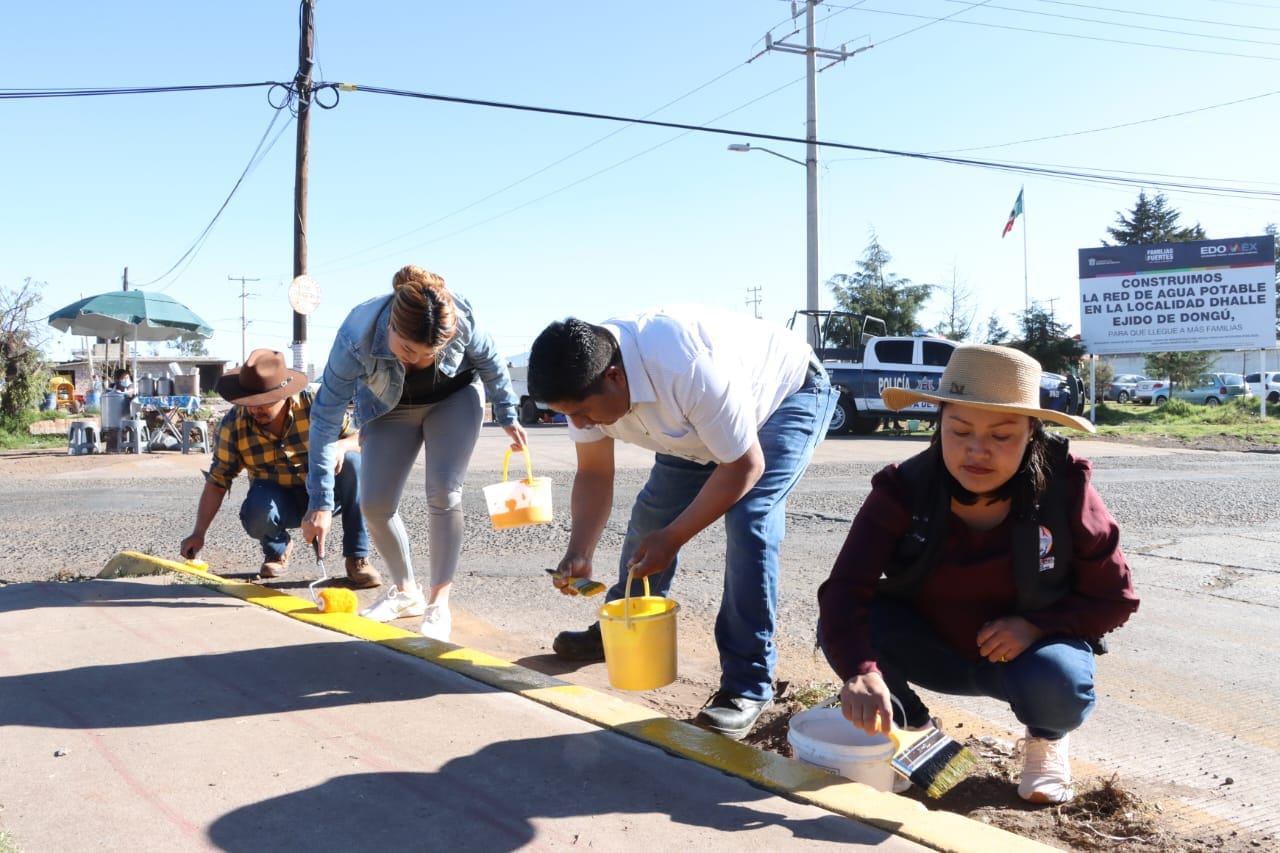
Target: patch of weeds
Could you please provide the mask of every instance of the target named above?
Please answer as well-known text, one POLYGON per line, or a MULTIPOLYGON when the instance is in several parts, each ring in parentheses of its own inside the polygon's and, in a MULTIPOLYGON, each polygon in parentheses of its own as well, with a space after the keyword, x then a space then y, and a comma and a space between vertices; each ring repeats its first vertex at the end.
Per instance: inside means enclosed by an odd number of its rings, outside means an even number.
POLYGON ((22 852, 10 833, 4 831, 0 831, 0 853, 20 853, 22 852))
POLYGON ((839 686, 828 682, 812 682, 807 685, 795 688, 787 698, 807 709, 814 707, 831 699, 839 694, 839 686))
POLYGON ((96 579, 91 576, 79 574, 69 570, 63 569, 57 572, 51 579, 53 582, 66 583, 83 582, 96 579))
POLYGON ((1163 833, 1158 825, 1156 811, 1134 794, 1121 788, 1115 775, 1078 794, 1071 802, 1055 808, 1060 840, 1069 842, 1075 849, 1090 850, 1109 850, 1121 843, 1154 843, 1163 833))

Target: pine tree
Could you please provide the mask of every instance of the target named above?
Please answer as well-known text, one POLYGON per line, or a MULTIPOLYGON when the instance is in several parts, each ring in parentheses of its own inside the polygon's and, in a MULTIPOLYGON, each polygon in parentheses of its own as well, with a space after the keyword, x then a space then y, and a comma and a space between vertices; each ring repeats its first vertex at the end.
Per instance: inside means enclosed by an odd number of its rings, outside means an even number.
POLYGON ((1206 239, 1205 232, 1198 222, 1194 227, 1185 228, 1179 227, 1180 212, 1168 205, 1167 198, 1160 192, 1150 199, 1141 191, 1129 218, 1125 218, 1124 212, 1117 211, 1117 225, 1106 230, 1115 241, 1114 245, 1103 240, 1103 246, 1120 245, 1126 246, 1189 241, 1206 239))
MULTIPOLYGON (((857 263, 858 272, 834 275, 827 283, 833 294, 838 309, 862 316, 870 315, 884 320, 890 334, 911 334, 917 327, 917 314, 930 295, 933 285, 915 285, 909 279, 901 278, 887 269, 893 255, 882 247, 873 231, 863 256, 857 263)), ((828 338, 839 346, 857 346, 859 331, 846 322, 839 322, 834 317, 828 329, 828 338)))

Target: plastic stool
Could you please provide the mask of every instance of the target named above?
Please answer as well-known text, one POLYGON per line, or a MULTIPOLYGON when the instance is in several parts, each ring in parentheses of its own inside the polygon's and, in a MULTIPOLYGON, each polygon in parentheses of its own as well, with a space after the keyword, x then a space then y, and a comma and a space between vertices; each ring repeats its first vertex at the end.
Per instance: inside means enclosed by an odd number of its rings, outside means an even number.
POLYGON ((73 421, 69 424, 68 433, 68 455, 79 455, 102 452, 102 447, 98 434, 96 425, 85 421, 73 421))
POLYGON ((210 451, 207 421, 201 420, 182 421, 182 453, 186 454, 192 449, 196 449, 206 453, 210 451))
POLYGON ((149 452, 150 432, 145 420, 139 419, 125 419, 120 422, 119 447, 121 451, 126 453, 130 452, 141 453, 149 452))

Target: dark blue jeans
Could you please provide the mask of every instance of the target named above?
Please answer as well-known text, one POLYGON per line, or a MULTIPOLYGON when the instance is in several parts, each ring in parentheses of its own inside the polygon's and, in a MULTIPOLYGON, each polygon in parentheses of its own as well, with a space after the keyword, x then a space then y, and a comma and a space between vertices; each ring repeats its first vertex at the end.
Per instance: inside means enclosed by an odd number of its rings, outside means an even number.
MULTIPOLYGON (((290 540, 289 530, 299 527, 308 507, 309 499, 305 484, 288 488, 269 480, 253 479, 240 510, 240 520, 246 532, 261 543, 266 560, 280 559, 290 540)), ((359 480, 361 457, 359 452, 347 452, 342 468, 335 479, 335 514, 342 519, 344 557, 368 557, 369 541, 360 505, 359 480)))
MULTIPOLYGON (((783 401, 773 415, 757 430, 766 468, 758 483, 724 514, 727 542, 722 599, 714 630, 722 668, 721 691, 757 700, 771 698, 777 653, 774 641, 777 596, 779 547, 785 532, 785 501, 807 467, 818 443, 824 438, 836 404, 836 395, 824 372, 811 373, 804 386, 783 401)), ((648 480, 634 504, 619 564, 619 581, 607 592, 607 601, 624 597, 628 562, 641 539, 671 522, 691 503, 716 468, 714 464, 700 464, 674 456, 657 454, 648 480)), ((651 595, 667 596, 679 562, 678 556, 665 571, 649 576, 651 595)), ((636 581, 631 595, 643 595, 642 581, 636 581)))
POLYGON ((890 691, 902 704, 907 726, 921 726, 929 720, 929 711, 911 684, 942 694, 988 697, 1008 702, 1017 719, 1025 725, 1033 737, 1057 739, 1081 726, 1096 704, 1094 684, 1095 663, 1092 648, 1085 640, 1060 637, 1043 639, 1006 664, 963 656, 941 640, 910 603, 881 595, 873 601, 871 615, 872 642, 879 668, 890 691))

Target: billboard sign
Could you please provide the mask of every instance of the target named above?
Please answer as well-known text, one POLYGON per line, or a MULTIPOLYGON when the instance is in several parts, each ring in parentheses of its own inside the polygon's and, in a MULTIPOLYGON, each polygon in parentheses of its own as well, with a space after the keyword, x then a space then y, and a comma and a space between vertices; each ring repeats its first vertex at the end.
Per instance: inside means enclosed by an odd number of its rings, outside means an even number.
POLYGON ((1276 292, 1275 237, 1267 235, 1229 239, 1083 249, 1078 251, 1081 306, 1081 341, 1090 353, 1099 355, 1156 352, 1268 348, 1276 346, 1276 292))

